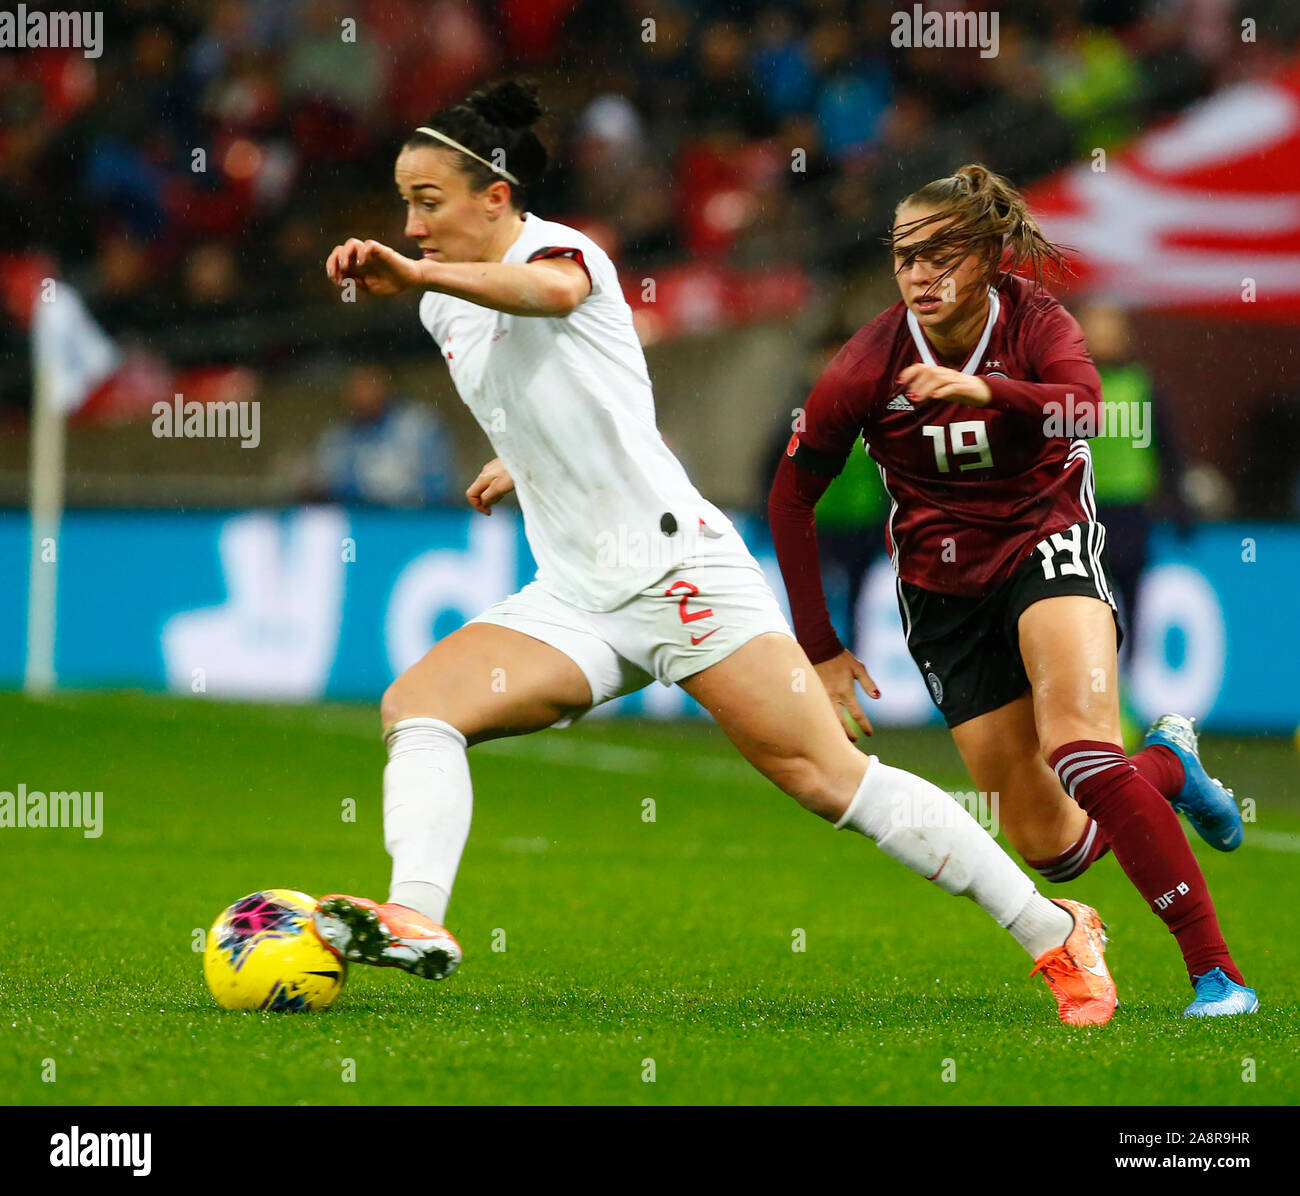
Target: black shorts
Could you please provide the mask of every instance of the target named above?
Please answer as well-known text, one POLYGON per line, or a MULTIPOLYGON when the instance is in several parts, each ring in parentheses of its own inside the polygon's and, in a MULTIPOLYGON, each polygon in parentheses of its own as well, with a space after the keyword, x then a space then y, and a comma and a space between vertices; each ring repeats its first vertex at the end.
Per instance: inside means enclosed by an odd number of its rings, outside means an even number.
POLYGON ((1116 620, 1117 644, 1124 636, 1116 611, 1105 547, 1105 529, 1100 523, 1084 521, 1046 537, 1006 581, 986 595, 970 597, 941 594, 899 580, 899 605, 909 650, 929 688, 929 694, 950 728, 1010 703, 1030 689, 1019 647, 1018 619, 1029 606, 1042 599, 1064 595, 1085 595, 1109 603, 1116 620))

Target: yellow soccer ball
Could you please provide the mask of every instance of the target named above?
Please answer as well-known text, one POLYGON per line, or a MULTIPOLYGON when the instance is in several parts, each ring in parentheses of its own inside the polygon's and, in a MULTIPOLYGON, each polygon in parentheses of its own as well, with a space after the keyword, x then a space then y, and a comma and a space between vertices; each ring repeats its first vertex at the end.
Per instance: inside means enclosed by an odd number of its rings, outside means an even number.
POLYGON ((347 965, 324 945, 311 924, 316 900, 305 893, 289 889, 267 889, 242 898, 222 912, 208 934, 204 956, 204 972, 207 985, 218 1004, 227 1009, 296 1012, 328 1008, 343 990, 347 965))

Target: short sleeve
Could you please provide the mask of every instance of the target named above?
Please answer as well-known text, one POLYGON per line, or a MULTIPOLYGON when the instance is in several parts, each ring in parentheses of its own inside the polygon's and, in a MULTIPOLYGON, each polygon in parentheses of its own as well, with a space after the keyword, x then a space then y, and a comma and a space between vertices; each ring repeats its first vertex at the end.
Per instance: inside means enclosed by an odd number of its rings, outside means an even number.
POLYGON ((543 246, 530 254, 525 261, 530 264, 537 261, 559 258, 568 258, 574 261, 581 267, 588 277, 592 295, 598 292, 596 281, 586 260, 582 249, 574 246, 543 246))

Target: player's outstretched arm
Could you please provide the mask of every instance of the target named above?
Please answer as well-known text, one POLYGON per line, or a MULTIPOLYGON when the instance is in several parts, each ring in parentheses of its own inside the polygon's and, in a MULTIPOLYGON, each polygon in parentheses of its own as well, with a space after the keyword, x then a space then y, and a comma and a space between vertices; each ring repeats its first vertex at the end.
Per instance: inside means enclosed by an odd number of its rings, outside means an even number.
POLYGON ((326 274, 340 288, 351 279, 366 293, 379 296, 397 294, 412 288, 438 291, 512 315, 540 317, 562 317, 571 313, 590 293, 591 282, 582 266, 567 258, 551 258, 525 264, 493 262, 443 262, 432 259, 414 260, 379 242, 352 238, 332 250, 326 261, 326 274))
POLYGON ((555 257, 524 264, 493 262, 443 262, 429 259, 417 264, 424 267, 424 287, 460 298, 507 314, 530 317, 565 317, 575 310, 590 293, 592 283, 583 267, 571 259, 555 257))

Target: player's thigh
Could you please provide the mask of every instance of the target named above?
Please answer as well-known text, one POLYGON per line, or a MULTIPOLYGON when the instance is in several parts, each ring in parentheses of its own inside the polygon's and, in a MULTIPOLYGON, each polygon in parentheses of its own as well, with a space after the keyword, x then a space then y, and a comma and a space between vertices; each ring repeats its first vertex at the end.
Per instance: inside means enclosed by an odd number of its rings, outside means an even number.
POLYGON ((1080 595, 1064 595, 1035 601, 1020 614, 1017 626, 1021 654, 1030 683, 1040 747, 1046 757, 1067 743, 1082 739, 1122 743, 1120 727, 1116 625, 1112 608, 1098 598, 1080 595))
POLYGON ((1028 693, 1008 704, 955 726, 951 733, 976 788, 988 795, 994 814, 1012 846, 1026 859, 1042 859, 1056 856, 1076 842, 1086 829, 1088 818, 1065 791, 1040 751, 1032 697, 1028 693))
POLYGON ((591 686, 580 667, 562 651, 529 635, 497 624, 471 622, 444 638, 393 682, 384 695, 380 713, 385 729, 404 718, 435 717, 457 728, 471 744, 488 739, 536 731, 586 709, 592 704, 591 686))
POLYGON ((813 812, 833 821, 842 816, 859 784, 868 762, 846 737, 819 677, 796 641, 785 634, 767 633, 755 636, 720 662, 680 681, 681 686, 705 707, 748 761, 775 784, 813 812))

